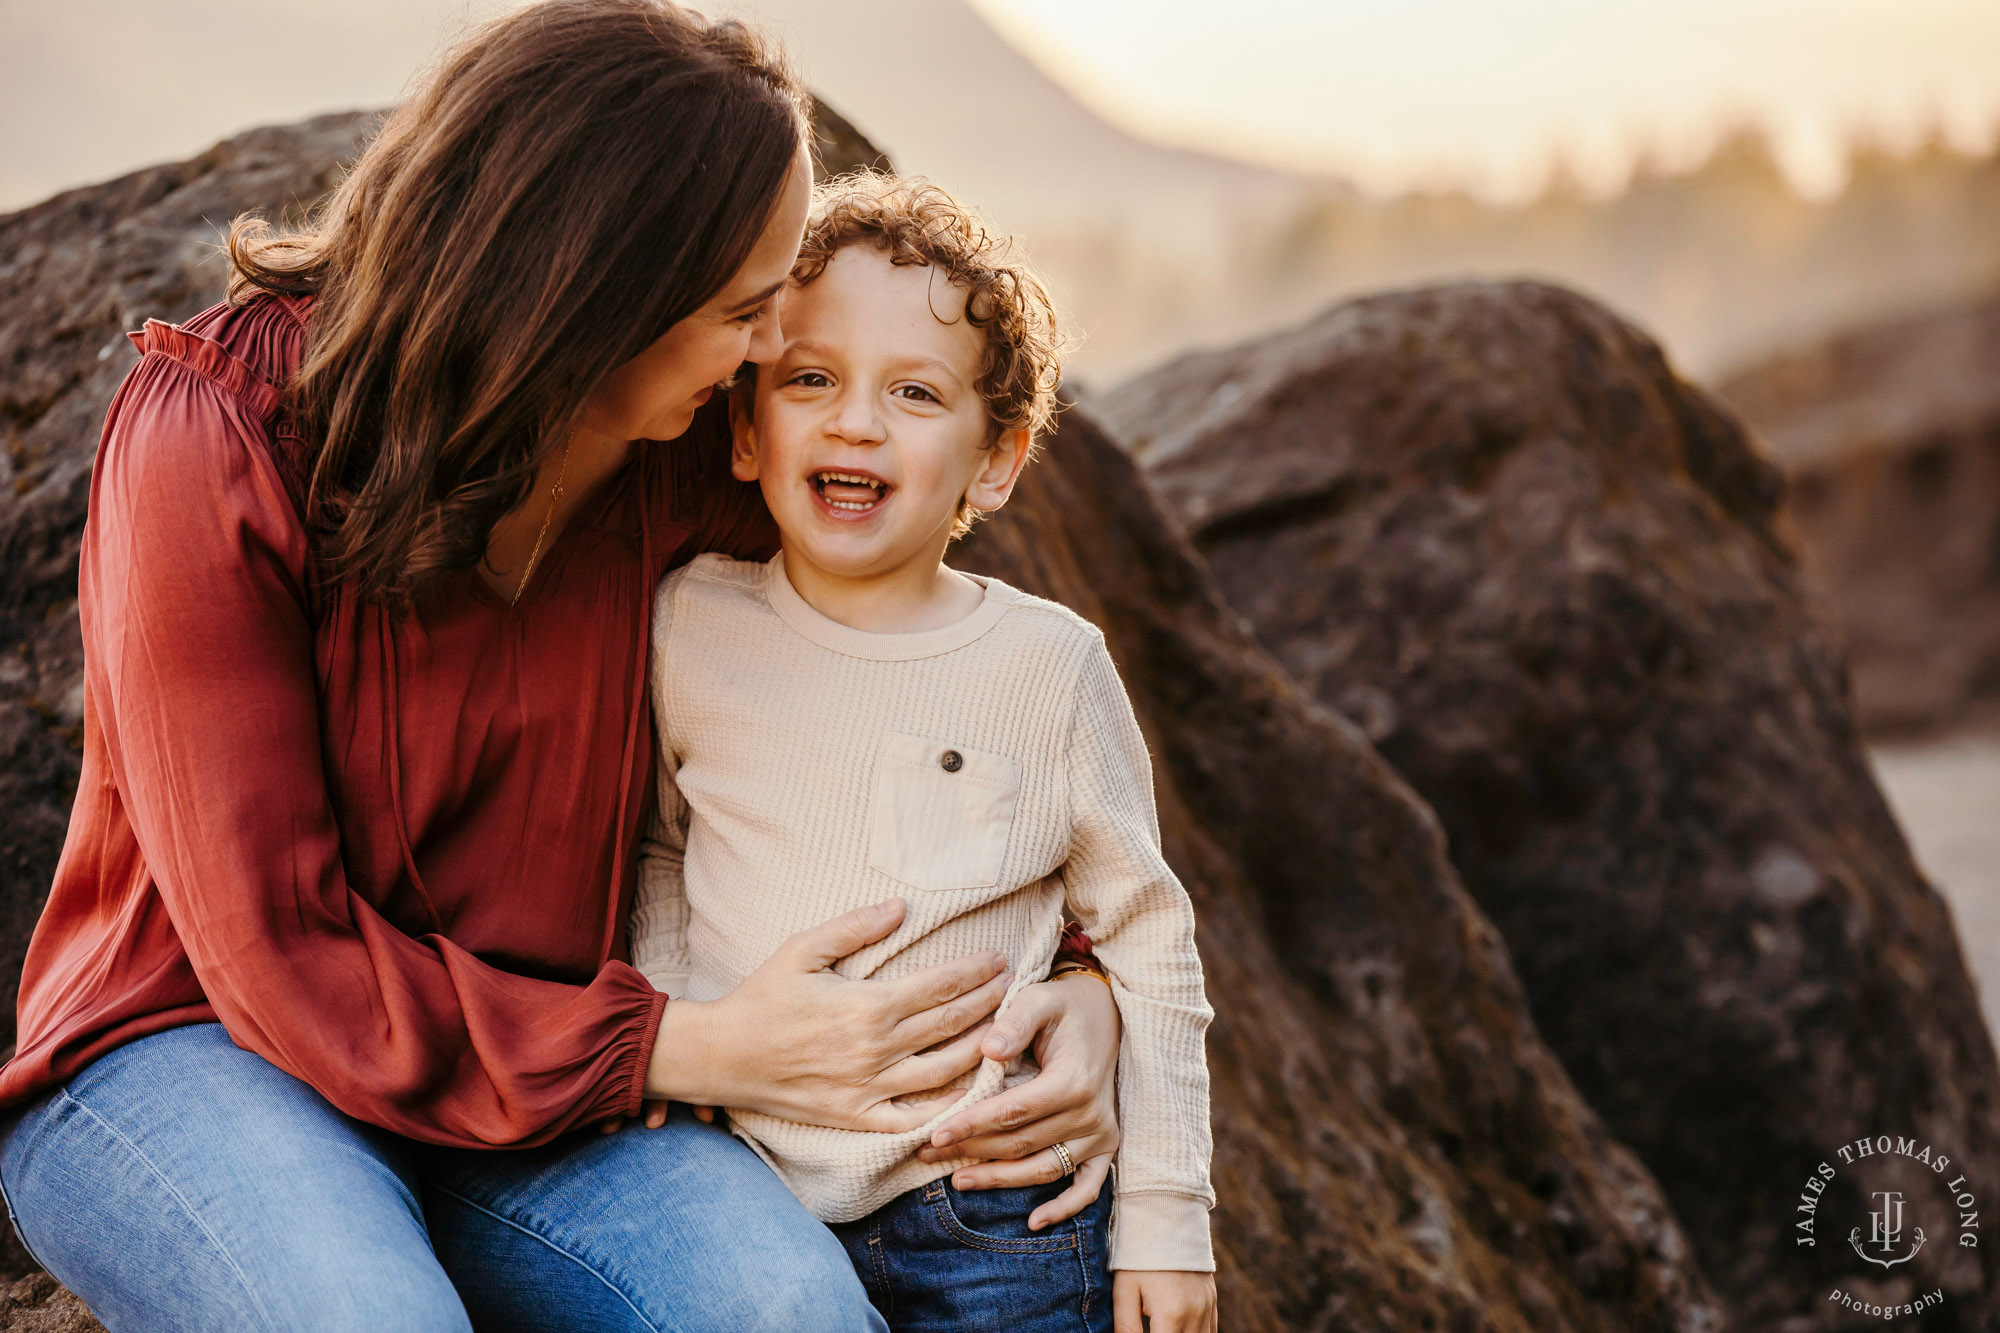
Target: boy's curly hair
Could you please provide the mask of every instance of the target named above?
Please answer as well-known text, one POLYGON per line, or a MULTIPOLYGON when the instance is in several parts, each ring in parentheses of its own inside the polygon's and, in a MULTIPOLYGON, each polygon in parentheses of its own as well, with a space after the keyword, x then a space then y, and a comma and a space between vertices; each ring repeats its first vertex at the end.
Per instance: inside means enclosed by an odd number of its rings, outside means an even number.
MULTIPOLYGON (((814 205, 792 276, 802 286, 815 280, 838 251, 857 244, 869 244, 886 253, 893 265, 930 266, 967 291, 968 320, 984 333, 986 348, 975 384, 986 405, 994 437, 1008 428, 1029 430, 1031 458, 1057 413, 1062 358, 1071 345, 1046 286, 1011 237, 991 231, 977 213, 926 179, 864 169, 826 181, 815 190, 814 205)), ((967 531, 980 512, 962 502, 954 539, 967 531)))

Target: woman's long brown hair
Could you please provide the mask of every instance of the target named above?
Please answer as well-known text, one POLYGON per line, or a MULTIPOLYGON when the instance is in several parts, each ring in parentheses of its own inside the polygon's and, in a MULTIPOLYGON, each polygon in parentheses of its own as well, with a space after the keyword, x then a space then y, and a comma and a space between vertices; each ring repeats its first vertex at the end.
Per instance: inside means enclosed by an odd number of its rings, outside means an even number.
POLYGON ((315 296, 307 349, 288 401, 311 455, 308 507, 322 580, 347 583, 366 599, 402 605, 481 560, 495 522, 523 500, 545 450, 565 438, 599 380, 718 293, 753 250, 806 133, 806 99, 776 51, 739 23, 712 21, 665 0, 545 0, 486 25, 455 49, 385 125, 305 230, 280 236, 255 217, 237 219, 229 236, 234 301, 265 292, 315 296))

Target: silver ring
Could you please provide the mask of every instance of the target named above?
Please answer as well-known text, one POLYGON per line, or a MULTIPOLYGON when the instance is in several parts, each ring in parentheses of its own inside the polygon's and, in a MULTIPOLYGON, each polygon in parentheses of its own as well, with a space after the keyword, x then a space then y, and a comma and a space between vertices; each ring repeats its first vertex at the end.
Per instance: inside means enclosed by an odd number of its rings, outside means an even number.
POLYGON ((1076 1170, 1076 1163, 1063 1142, 1059 1141, 1051 1145, 1062 1169, 1061 1174, 1065 1176, 1073 1175, 1076 1170))

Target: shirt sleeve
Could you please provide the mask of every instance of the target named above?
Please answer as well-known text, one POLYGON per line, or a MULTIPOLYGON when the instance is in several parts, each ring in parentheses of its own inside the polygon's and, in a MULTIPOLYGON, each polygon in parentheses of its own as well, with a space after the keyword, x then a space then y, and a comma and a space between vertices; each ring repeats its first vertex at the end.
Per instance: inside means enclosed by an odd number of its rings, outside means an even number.
MULTIPOLYGON (((602 1116, 636 1113, 664 999, 629 963, 610 962, 585 986, 503 972, 438 934, 405 934, 349 886, 323 768, 313 628, 306 604, 306 535, 272 461, 265 420, 220 375, 150 350, 114 400, 97 460, 80 564, 79 597, 89 688, 98 704, 114 782, 153 881, 209 1003, 236 1042, 305 1081, 354 1117, 425 1142, 468 1147, 536 1144, 602 1116)), ((197 349, 216 362, 223 349, 209 342, 197 349)))
POLYGON ((639 879, 632 912, 630 936, 633 962, 655 987, 674 1000, 683 997, 691 968, 688 945, 689 909, 685 891, 684 863, 689 810, 677 785, 675 757, 665 742, 665 645, 671 630, 671 605, 679 574, 670 574, 662 583, 655 600, 651 665, 656 733, 655 754, 657 797, 647 816, 640 844, 639 879))
POLYGON ((1148 754, 1140 728, 1101 638, 1095 639, 1078 678, 1068 756, 1072 844, 1063 871, 1071 907, 1110 977, 1124 1028, 1118 1068, 1118 1109, 1124 1137, 1118 1158, 1111 1260, 1112 1269, 1214 1271, 1207 1212, 1215 1198, 1210 1182, 1211 1137, 1204 1037, 1212 1015, 1194 942, 1194 913, 1188 896, 1161 853, 1148 754))

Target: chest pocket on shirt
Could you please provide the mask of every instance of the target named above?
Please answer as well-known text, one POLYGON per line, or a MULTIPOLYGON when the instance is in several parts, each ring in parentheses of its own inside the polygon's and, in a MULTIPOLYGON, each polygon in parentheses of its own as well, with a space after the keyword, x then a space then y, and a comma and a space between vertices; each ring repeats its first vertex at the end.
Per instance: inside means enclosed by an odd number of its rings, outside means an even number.
POLYGON ((869 850, 869 866, 913 888, 930 891, 990 887, 997 883, 1005 856, 1020 789, 1020 767, 1008 756, 901 733, 888 733, 878 754, 873 785, 869 850))

